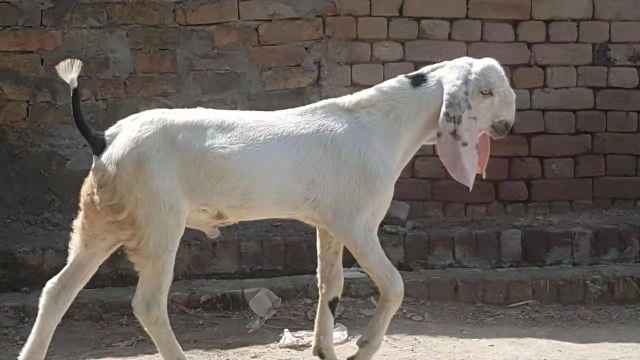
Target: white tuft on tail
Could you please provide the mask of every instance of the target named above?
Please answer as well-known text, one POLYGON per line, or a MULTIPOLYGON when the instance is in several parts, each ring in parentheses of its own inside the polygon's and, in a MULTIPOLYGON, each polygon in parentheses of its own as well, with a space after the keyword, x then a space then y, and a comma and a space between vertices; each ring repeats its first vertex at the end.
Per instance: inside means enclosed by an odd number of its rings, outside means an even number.
POLYGON ((62 61, 55 67, 58 74, 64 81, 68 83, 72 90, 77 87, 78 83, 77 79, 80 73, 83 64, 81 60, 77 59, 70 58, 62 61))

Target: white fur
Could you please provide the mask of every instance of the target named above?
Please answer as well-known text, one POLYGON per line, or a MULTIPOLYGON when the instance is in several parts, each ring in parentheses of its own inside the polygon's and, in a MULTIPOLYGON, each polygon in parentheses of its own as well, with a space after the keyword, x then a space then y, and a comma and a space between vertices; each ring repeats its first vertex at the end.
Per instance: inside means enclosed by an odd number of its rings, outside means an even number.
MULTIPOLYGON (((384 254, 377 237, 377 229, 389 206, 397 177, 422 144, 434 144, 440 127, 441 109, 453 92, 448 79, 459 79, 458 72, 465 68, 470 86, 454 95, 466 96, 471 108, 466 110, 461 128, 474 121, 473 129, 490 132, 493 120, 506 119, 512 124, 514 120, 515 96, 501 67, 492 59, 462 58, 422 68, 415 73, 426 73, 427 82, 415 88, 404 75, 351 95, 322 101, 307 106, 279 111, 235 111, 204 109, 156 109, 134 114, 122 120, 106 131, 107 149, 94 163, 93 172, 99 193, 103 179, 119 193, 120 208, 133 214, 137 220, 135 242, 112 241, 115 246, 125 245, 135 256, 134 262, 140 273, 140 280, 133 304, 135 313, 157 346, 164 360, 186 359, 170 327, 166 310, 166 298, 171 281, 175 254, 184 226, 193 227, 214 236, 218 227, 241 221, 270 218, 295 218, 318 228, 318 271, 320 295, 315 327, 314 353, 328 360, 336 359, 331 339, 333 319, 327 304, 341 294, 343 280, 341 262, 343 246, 347 247, 381 290, 378 307, 366 333, 359 341, 359 351, 351 358, 359 360, 370 359, 379 347, 390 321, 403 299, 403 283, 399 273, 384 254), (490 88, 495 95, 491 97, 481 96, 479 91, 490 88)), ((43 297, 38 319, 19 359, 42 359, 54 329, 75 293, 64 299, 43 297), (60 305, 58 309, 47 309, 48 300, 60 305)), ((114 246, 103 246, 98 255, 88 254, 87 246, 77 251, 70 261, 68 273, 83 273, 69 279, 70 283, 46 285, 79 290, 85 280, 114 246), (90 265, 76 264, 83 256, 98 257, 97 261, 84 260, 90 265)), ((71 71, 63 71, 70 83, 78 76, 73 65, 71 71)))

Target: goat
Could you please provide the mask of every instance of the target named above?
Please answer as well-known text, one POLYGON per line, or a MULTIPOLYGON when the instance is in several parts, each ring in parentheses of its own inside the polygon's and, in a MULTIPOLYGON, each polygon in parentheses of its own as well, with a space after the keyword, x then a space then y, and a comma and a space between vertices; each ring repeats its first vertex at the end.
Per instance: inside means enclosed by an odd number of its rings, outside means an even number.
POLYGON ((404 167, 423 144, 435 144, 438 155, 453 178, 471 190, 477 173, 485 173, 492 139, 506 136, 515 121, 515 95, 501 66, 495 59, 464 57, 428 66, 349 95, 323 100, 306 106, 276 111, 247 111, 204 109, 154 109, 129 115, 102 133, 91 128, 82 117, 78 82, 82 61, 69 58, 56 66, 59 76, 70 85, 74 121, 93 151, 93 164, 81 188, 78 217, 73 222, 67 265, 43 287, 36 322, 18 358, 22 360, 43 360, 55 329, 74 298, 108 256, 122 246, 140 276, 132 303, 133 311, 165 360, 187 359, 171 328, 167 308, 167 298, 172 279, 176 252, 185 226, 201 230, 209 236, 217 236, 218 227, 241 221, 271 218, 295 219, 317 227, 319 301, 315 320, 313 354, 324 360, 336 360, 332 339, 335 312, 343 287, 342 253, 345 245, 379 289, 379 304, 366 332, 357 342, 358 351, 348 359, 367 360, 378 350, 391 320, 401 304, 405 292, 401 275, 387 258, 379 242, 376 232, 392 200, 394 185, 404 167))

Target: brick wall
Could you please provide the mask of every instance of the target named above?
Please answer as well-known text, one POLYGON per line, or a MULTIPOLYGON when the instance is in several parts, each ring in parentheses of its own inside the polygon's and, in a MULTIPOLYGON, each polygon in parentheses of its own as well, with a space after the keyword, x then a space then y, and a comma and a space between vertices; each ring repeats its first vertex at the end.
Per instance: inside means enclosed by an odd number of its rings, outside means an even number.
POLYGON ((396 199, 411 203, 410 217, 540 213, 609 206, 633 207, 640 198, 640 134, 637 129, 640 95, 637 65, 640 60, 640 7, 632 0, 339 0, 94 1, 78 0, 48 1, 0 1, 0 162, 6 170, 0 176, 0 216, 16 221, 26 219, 43 228, 65 228, 74 209, 78 187, 88 165, 87 151, 70 118, 68 88, 54 76, 52 67, 64 57, 77 56, 85 60, 83 106, 90 120, 102 129, 134 111, 161 106, 204 106, 234 109, 277 109, 305 104, 327 97, 346 94, 430 63, 465 55, 495 57, 506 66, 518 96, 518 123, 508 138, 495 144, 487 178, 470 193, 449 178, 430 146, 422 148, 398 181, 396 199))

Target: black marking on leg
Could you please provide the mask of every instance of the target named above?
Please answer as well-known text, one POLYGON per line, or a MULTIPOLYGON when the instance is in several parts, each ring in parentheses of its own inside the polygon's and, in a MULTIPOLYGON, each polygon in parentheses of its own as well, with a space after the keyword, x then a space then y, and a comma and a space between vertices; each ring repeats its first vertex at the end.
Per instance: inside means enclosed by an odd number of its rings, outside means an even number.
POLYGON ((356 359, 356 355, 351 355, 353 356, 350 356, 346 359, 349 360, 355 360, 356 359))
POLYGON ((335 297, 329 301, 328 304, 329 308, 334 319, 335 319, 335 315, 338 303, 339 303, 339 298, 337 297, 335 297))
POLYGON ((462 139, 458 133, 457 128, 454 128, 450 133, 454 140, 459 141, 462 139))
POLYGON ((357 344, 359 348, 365 347, 367 346, 369 342, 367 338, 362 337, 358 339, 357 344))
POLYGON ((427 78, 426 74, 422 73, 412 73, 414 74, 409 74, 405 75, 410 81, 412 87, 416 88, 421 86, 427 82, 427 78))
POLYGON ((318 358, 323 359, 325 359, 324 353, 323 353, 322 349, 318 349, 316 354, 318 358))

